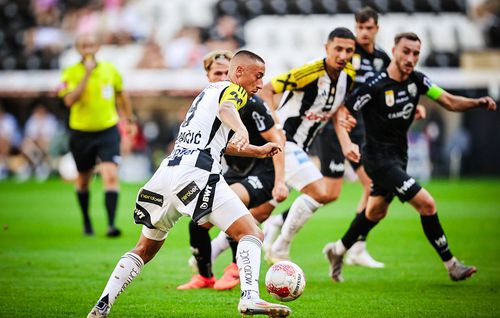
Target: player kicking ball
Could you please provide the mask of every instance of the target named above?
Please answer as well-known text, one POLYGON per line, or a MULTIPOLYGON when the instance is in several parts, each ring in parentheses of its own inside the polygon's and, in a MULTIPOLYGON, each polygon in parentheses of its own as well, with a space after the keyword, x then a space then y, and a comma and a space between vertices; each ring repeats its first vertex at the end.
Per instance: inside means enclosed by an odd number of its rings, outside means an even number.
POLYGON ((292 312, 287 306, 267 302, 260 299, 259 288, 259 278, 263 232, 258 228, 248 210, 232 190, 221 175, 220 157, 224 152, 235 155, 265 157, 274 155, 281 150, 277 144, 268 143, 263 146, 254 146, 249 144, 248 131, 241 121, 238 110, 245 106, 249 95, 255 94, 263 85, 262 79, 265 72, 265 64, 262 58, 252 52, 243 50, 236 53, 230 63, 228 81, 213 83, 206 87, 195 99, 182 124, 172 153, 165 159, 153 176, 138 193, 134 214, 135 222, 144 226, 136 247, 122 256, 111 275, 97 303, 88 315, 88 318, 107 317, 112 306, 116 299, 139 274, 143 266, 153 258, 162 246, 170 230, 181 216, 189 216, 199 224, 213 224, 239 242, 237 254, 237 265, 240 271, 241 293, 238 309, 241 314, 263 314, 275 317, 286 317, 292 312))
MULTIPOLYGON (((366 138, 363 161, 366 171, 372 180, 372 190, 367 205, 366 212, 357 215, 342 238, 334 243, 327 244, 323 250, 330 263, 330 275, 334 281, 343 281, 341 273, 344 255, 353 245, 359 236, 366 236, 386 215, 392 199, 396 196, 403 202, 409 202, 421 216, 421 222, 425 235, 440 257, 453 281, 465 280, 476 272, 476 267, 462 264, 451 252, 446 236, 438 218, 436 205, 433 198, 428 191, 420 186, 406 171, 408 159, 407 154, 407 132, 413 120, 420 95, 425 95, 449 111, 461 112, 475 108, 496 109, 496 104, 490 96, 474 99, 453 95, 434 84, 423 74, 414 70, 419 58, 421 42, 418 36, 413 33, 396 34, 392 60, 386 71, 379 73, 356 90, 345 100, 345 105, 350 112, 361 111, 365 122, 366 138)), ((346 129, 338 126, 337 131, 344 152, 358 147, 351 142, 346 129)))

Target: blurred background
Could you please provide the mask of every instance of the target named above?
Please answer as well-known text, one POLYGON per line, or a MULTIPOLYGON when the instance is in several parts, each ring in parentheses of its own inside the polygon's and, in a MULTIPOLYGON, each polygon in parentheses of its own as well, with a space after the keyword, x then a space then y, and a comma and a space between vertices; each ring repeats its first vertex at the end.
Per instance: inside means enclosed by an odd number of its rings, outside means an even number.
MULTIPOLYGON (((104 41, 97 58, 113 62, 123 76, 126 91, 131 95, 134 109, 138 118, 139 133, 134 139, 122 134, 121 148, 124 161, 120 168, 121 180, 133 182, 146 179, 171 149, 180 123, 193 98, 207 83, 202 66, 202 56, 213 49, 249 49, 261 55, 267 62, 266 80, 279 73, 323 55, 323 45, 329 32, 338 25, 354 29, 354 12, 367 4, 380 12, 378 44, 390 54, 395 33, 412 30, 422 38, 422 53, 418 69, 424 72, 440 86, 452 92, 471 97, 490 95, 498 101, 500 94, 500 0, 195 0, 68 0, 0 0, 0 180, 14 179, 20 182, 31 179, 43 181, 52 176, 71 180, 77 174, 67 144, 67 123, 68 111, 56 94, 62 69, 78 61, 79 57, 73 47, 75 35, 89 31, 99 34, 104 41)), ((428 119, 414 124, 410 136, 410 173, 425 181, 433 177, 458 178, 462 176, 500 176, 500 112, 472 111, 461 115, 445 112, 428 100, 422 99, 428 110, 428 119)))

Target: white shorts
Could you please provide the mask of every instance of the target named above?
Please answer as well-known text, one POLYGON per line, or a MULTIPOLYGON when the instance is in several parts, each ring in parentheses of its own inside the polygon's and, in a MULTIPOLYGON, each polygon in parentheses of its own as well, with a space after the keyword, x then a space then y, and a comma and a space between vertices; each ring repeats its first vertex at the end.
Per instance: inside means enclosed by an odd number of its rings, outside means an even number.
POLYGON ((287 141, 285 145, 285 180, 288 186, 294 188, 299 191, 304 187, 309 184, 322 179, 323 176, 319 170, 310 159, 306 152, 295 143, 293 142, 287 141))
POLYGON ((224 232, 231 224, 244 215, 249 214, 248 210, 220 174, 212 174, 207 171, 187 165, 169 166, 161 165, 150 180, 140 189, 136 199, 136 207, 134 213, 135 222, 144 225, 142 233, 149 239, 158 240, 165 239, 169 231, 181 216, 185 215, 190 217, 199 224, 210 222, 224 232))

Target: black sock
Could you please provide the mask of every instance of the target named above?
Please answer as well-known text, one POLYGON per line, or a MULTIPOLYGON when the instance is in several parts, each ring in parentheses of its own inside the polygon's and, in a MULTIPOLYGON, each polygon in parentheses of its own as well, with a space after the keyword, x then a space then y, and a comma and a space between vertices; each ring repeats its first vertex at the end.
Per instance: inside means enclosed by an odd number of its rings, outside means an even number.
POLYGON ((204 277, 209 278, 213 276, 211 260, 211 242, 209 234, 209 229, 201 227, 191 220, 189 224, 190 243, 192 250, 193 256, 196 258, 200 275, 204 277))
POLYGON ((449 248, 447 240, 441 225, 439 221, 437 213, 429 216, 421 216, 421 221, 424 232, 427 238, 431 244, 438 253, 441 258, 444 262, 450 260, 453 256, 449 248))
POLYGON ((285 221, 289 213, 289 207, 286 211, 285 209, 285 212, 282 213, 283 222, 285 221))
POLYGON ((77 191, 77 196, 80 208, 82 213, 84 224, 84 228, 86 233, 90 233, 92 232, 92 228, 91 221, 89 215, 89 192, 87 191, 77 191))
POLYGON ((232 251, 232 262, 235 263, 236 263, 236 257, 238 242, 233 239, 232 238, 228 236, 227 238, 232 251))
MULTIPOLYGON (((368 233, 365 235, 360 235, 357 240, 358 241, 364 241, 362 242, 366 241, 366 239, 368 235, 368 233)), ((362 213, 366 215, 365 213, 366 209, 363 209, 361 212, 357 212, 357 214, 358 214, 362 213)))
POLYGON ((105 194, 105 203, 106 209, 108 216, 108 221, 109 227, 114 227, 115 224, 114 224, 116 212, 117 203, 118 199, 118 192, 116 191, 106 191, 105 194))
POLYGON ((362 212, 356 215, 349 228, 342 238, 342 242, 346 249, 347 250, 357 241, 360 236, 366 237, 368 233, 378 222, 374 222, 367 219, 364 210, 362 212))

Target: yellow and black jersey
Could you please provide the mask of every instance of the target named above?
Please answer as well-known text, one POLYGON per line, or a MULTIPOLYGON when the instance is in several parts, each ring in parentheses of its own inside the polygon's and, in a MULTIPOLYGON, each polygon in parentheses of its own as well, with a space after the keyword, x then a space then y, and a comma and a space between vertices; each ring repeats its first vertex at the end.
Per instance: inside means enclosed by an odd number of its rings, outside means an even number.
POLYGON ((247 102, 248 96, 247 92, 240 86, 228 81, 223 81, 210 84, 196 97, 187 113, 184 121, 181 125, 179 131, 175 144, 174 150, 166 160, 170 166, 181 164, 197 167, 215 173, 220 173, 222 169, 220 162, 221 157, 233 132, 230 128, 225 126, 218 117, 218 107, 224 103, 230 103, 238 110, 245 106, 247 102))
POLYGON ((276 93, 284 93, 277 112, 278 117, 280 120, 286 133, 287 140, 294 142, 307 151, 320 129, 325 125, 343 102, 346 95, 352 87, 355 76, 355 71, 351 64, 347 64, 337 79, 332 79, 326 72, 326 63, 325 59, 320 59, 275 77, 271 81, 273 88, 276 93))
MULTIPOLYGON (((74 130, 91 132, 104 130, 117 124, 119 120, 115 100, 116 92, 121 92, 123 88, 122 78, 115 67, 111 63, 105 62, 99 62, 96 67, 92 72, 87 82, 84 90, 80 98, 70 107, 69 127, 74 130)), ((70 92, 74 91, 86 73, 84 65, 80 62, 65 69, 62 74, 61 81, 58 90, 58 96, 63 97, 70 92)))

